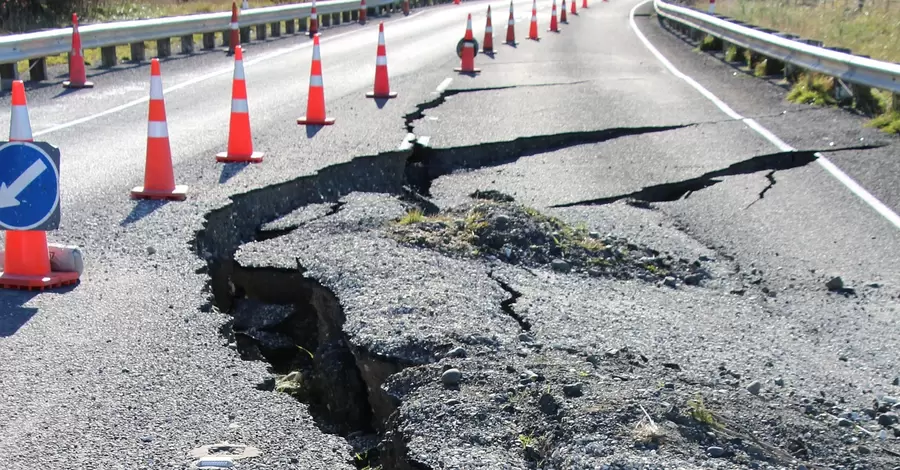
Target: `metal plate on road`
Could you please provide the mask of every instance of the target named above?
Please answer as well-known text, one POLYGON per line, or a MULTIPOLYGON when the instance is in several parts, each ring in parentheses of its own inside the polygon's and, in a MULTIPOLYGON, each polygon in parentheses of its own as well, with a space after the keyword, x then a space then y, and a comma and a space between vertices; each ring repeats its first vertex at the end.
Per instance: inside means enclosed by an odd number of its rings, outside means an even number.
POLYGON ((58 228, 60 218, 59 199, 59 166, 60 154, 58 148, 44 142, 0 142, 0 230, 54 230, 58 228))
MULTIPOLYGON (((462 52, 463 46, 466 41, 464 38, 458 42, 457 47, 457 53, 460 58, 462 57, 462 52)), ((479 51, 479 45, 478 41, 473 39, 473 40, 469 42, 472 42, 474 46, 474 55, 477 56, 479 51)))

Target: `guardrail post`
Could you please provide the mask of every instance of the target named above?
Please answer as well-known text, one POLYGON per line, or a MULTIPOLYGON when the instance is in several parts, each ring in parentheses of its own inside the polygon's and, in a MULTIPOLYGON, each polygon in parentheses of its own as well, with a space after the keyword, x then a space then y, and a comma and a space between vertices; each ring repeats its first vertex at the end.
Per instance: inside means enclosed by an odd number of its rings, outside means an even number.
POLYGON ((116 66, 118 62, 116 46, 109 46, 101 48, 101 64, 103 68, 108 68, 116 66))
POLYGON ((215 33, 204 33, 202 37, 202 45, 203 49, 208 50, 215 48, 215 33))
POLYGON ((9 64, 0 64, 0 90, 7 90, 11 89, 12 82, 19 79, 19 75, 17 65, 17 63, 13 63, 9 64))
POLYGON ((242 44, 245 44, 251 42, 251 35, 250 37, 251 32, 249 27, 245 27, 240 29, 240 40, 242 44))
POLYGON ((281 22, 275 22, 270 24, 271 30, 271 36, 274 37, 280 37, 281 35, 281 22))
POLYGON ((181 50, 182 54, 192 54, 194 51, 194 39, 193 35, 181 36, 180 40, 181 46, 181 50))
POLYGON ((171 55, 171 38, 165 38, 157 40, 157 56, 161 58, 170 57, 171 55))
POLYGON ((29 59, 29 70, 30 80, 35 81, 42 81, 47 79, 48 75, 46 62, 45 58, 40 58, 36 59, 29 59))
POLYGON ((285 34, 291 35, 295 34, 296 30, 296 24, 297 24, 295 19, 290 19, 292 20, 285 21, 285 34))
POLYGON ((265 40, 267 37, 267 25, 265 24, 258 24, 260 25, 256 25, 256 39, 259 40, 265 40))
POLYGON ((145 52, 145 42, 139 42, 130 44, 131 56, 131 60, 134 62, 144 62, 146 57, 145 52))

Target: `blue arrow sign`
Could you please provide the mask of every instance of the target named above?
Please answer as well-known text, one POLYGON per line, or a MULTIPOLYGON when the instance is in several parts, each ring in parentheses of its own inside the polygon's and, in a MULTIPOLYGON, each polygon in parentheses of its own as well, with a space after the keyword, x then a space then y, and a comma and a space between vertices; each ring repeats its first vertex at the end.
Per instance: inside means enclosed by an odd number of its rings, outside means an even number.
POLYGON ((26 142, 0 142, 0 229, 9 230, 55 230, 59 223, 59 150, 51 145, 41 142, 36 143, 26 142))

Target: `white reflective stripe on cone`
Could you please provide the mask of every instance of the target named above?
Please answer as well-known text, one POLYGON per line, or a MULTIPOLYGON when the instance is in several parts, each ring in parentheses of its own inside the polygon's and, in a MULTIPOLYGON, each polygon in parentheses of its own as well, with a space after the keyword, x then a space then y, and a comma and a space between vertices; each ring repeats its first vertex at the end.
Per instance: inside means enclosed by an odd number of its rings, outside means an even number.
POLYGON ((323 80, 321 76, 319 75, 315 75, 310 77, 310 86, 313 87, 323 87, 323 80))
POLYGON ((234 70, 233 79, 238 80, 244 80, 245 76, 242 61, 236 61, 235 69, 234 70))
POLYGON ((468 43, 468 42, 464 44, 464 48, 474 48, 474 45, 470 43, 468 43))
POLYGON ((487 28, 486 26, 485 32, 488 33, 492 33, 492 26, 488 26, 487 28))
POLYGON ((385 56, 378 55, 376 59, 376 66, 385 66, 387 65, 387 61, 385 56))
POLYGON ((148 138, 168 138, 167 123, 165 122, 150 121, 148 125, 148 138))
POLYGON ((385 45, 385 41, 384 36, 383 34, 379 34, 378 45, 385 45))
POLYGON ((156 99, 160 100, 163 99, 163 87, 162 82, 160 76, 151 76, 150 99, 156 99))
POLYGON ((317 13, 313 12, 312 14, 311 12, 310 19, 313 20, 317 20, 317 13))
POLYGON ((248 101, 245 99, 233 99, 232 102, 232 113, 248 113, 249 111, 248 101))
POLYGON ((313 52, 313 60, 321 60, 320 53, 320 48, 317 46, 315 46, 313 52))
POLYGON ((33 137, 28 114, 26 106, 13 106, 11 115, 10 140, 31 140, 33 137))
POLYGON ((238 23, 232 22, 230 25, 230 29, 233 30, 239 30, 238 23))

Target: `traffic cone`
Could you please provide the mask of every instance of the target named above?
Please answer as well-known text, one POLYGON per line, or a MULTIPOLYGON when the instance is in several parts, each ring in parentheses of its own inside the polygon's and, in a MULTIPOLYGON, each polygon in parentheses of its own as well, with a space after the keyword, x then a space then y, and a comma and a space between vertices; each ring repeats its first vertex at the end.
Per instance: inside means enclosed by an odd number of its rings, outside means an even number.
POLYGON ((513 7, 513 2, 511 1, 510 5, 510 9, 508 23, 506 39, 506 44, 514 46, 517 44, 515 40, 515 23, 513 7))
POLYGON ((409 0, 404 0, 402 6, 402 11, 405 16, 408 16, 410 13, 410 7, 409 0))
POLYGON ((570 13, 573 15, 577 15, 577 9, 576 4, 577 6, 577 0, 571 0, 571 8, 570 13))
POLYGON ((379 25, 379 33, 377 51, 374 90, 366 93, 366 97, 371 98, 394 98, 399 94, 390 91, 389 80, 387 66, 386 49, 384 35, 384 26, 382 21, 379 25))
POLYGON ((475 52, 474 39, 472 31, 472 19, 471 14, 468 13, 467 26, 462 49, 461 67, 453 69, 455 71, 464 74, 476 74, 481 72, 481 70, 474 67, 474 60, 475 52))
POLYGON ((582 7, 583 9, 588 8, 588 0, 583 0, 582 5, 582 7))
POLYGON ((560 32, 558 28, 557 17, 557 9, 556 0, 553 0, 552 4, 551 17, 549 32, 560 32))
POLYGON ((230 29, 229 48, 227 52, 228 55, 232 55, 235 54, 235 48, 240 45, 240 36, 238 18, 238 10, 235 2, 233 2, 232 9, 232 15, 230 25, 230 29))
POLYGON ((149 199, 182 200, 186 198, 187 186, 181 185, 175 185, 170 145, 167 127, 165 107, 159 61, 156 57, 151 62, 151 78, 148 125, 148 136, 144 185, 133 188, 130 196, 135 199, 149 199))
MULTIPOLYGON (((0 271, 0 287, 19 289, 44 289, 73 284, 79 280, 79 272, 52 272, 46 232, 33 230, 26 231, 6 230, 2 271, 0 271)), ((17 80, 12 83, 11 116, 9 142, 32 142, 33 140, 23 82, 17 80)))
POLYGON ((235 52, 235 59, 232 92, 232 100, 227 151, 216 155, 216 160, 223 163, 238 162, 246 162, 257 163, 262 161, 263 153, 253 151, 249 112, 241 46, 237 46, 235 52))
POLYGON ((324 88, 322 77, 322 69, 320 51, 319 38, 317 34, 314 38, 313 52, 308 97, 307 115, 298 119, 297 123, 301 125, 329 125, 334 124, 335 119, 326 117, 325 106, 324 88))
POLYGON ((361 24, 365 24, 367 20, 367 9, 366 2, 365 0, 361 0, 359 12, 359 23, 361 24))
POLYGON ((318 32, 318 18, 315 0, 313 0, 312 3, 310 16, 309 23, 309 36, 314 37, 318 32))
POLYGON ((534 0, 533 3, 532 14, 529 33, 528 39, 535 40, 540 40, 540 37, 538 35, 538 27, 536 9, 536 0, 534 0))
POLYGON ((568 24, 567 17, 567 13, 566 0, 562 0, 562 2, 560 12, 560 23, 568 24))
POLYGON ((491 9, 490 4, 488 7, 484 38, 482 45, 482 53, 493 55, 497 53, 493 50, 493 33, 491 13, 491 9))
POLYGON ((460 0, 454 0, 454 5, 459 5, 461 4, 460 0))
POLYGON ((78 18, 76 13, 73 13, 72 18, 73 27, 72 46, 69 58, 69 80, 63 82, 63 87, 68 88, 92 88, 95 83, 87 81, 85 63, 82 52, 81 40, 78 25, 78 18))

